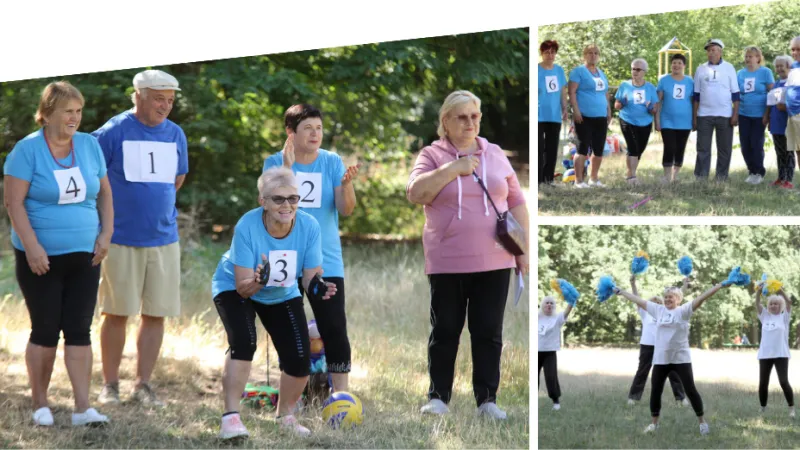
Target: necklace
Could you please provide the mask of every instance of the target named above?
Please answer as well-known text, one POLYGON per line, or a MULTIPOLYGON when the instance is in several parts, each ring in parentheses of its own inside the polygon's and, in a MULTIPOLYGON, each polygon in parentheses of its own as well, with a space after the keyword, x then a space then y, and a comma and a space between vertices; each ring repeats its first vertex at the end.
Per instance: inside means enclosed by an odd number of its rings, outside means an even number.
POLYGON ((47 146, 52 158, 57 165, 61 167, 66 169, 74 167, 75 163, 74 142, 71 138, 70 140, 70 151, 69 155, 71 156, 71 163, 67 166, 61 164, 55 156, 50 146, 49 141, 45 132, 43 131, 43 135, 47 146))

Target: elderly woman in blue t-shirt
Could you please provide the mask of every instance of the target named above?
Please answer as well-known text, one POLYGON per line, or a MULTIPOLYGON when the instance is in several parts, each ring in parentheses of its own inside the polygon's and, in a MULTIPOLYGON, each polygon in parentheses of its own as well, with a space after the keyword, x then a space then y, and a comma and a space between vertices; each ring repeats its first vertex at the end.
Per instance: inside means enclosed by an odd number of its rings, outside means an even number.
POLYGON ((631 62, 632 79, 622 82, 615 96, 615 109, 620 110, 619 118, 622 132, 628 148, 627 167, 627 174, 626 181, 630 184, 639 184, 636 175, 640 158, 647 146, 652 129, 653 117, 657 110, 657 106, 659 101, 655 86, 645 80, 644 76, 649 67, 645 59, 637 58, 631 62))

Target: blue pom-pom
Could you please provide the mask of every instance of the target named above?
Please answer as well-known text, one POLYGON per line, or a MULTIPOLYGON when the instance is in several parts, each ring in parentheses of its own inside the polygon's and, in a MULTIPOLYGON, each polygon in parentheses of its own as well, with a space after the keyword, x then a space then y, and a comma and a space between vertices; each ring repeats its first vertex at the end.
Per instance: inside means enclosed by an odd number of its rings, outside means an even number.
POLYGON ((558 282, 560 286, 563 299, 567 303, 573 308, 580 296, 580 294, 575 288, 575 287, 565 280, 559 278, 558 282))
POLYGON ((722 284, 724 286, 728 286, 734 284, 741 286, 746 286, 751 282, 749 274, 743 273, 741 272, 741 268, 742 267, 738 266, 732 269, 727 280, 723 281, 722 284))
POLYGON ((596 292, 599 302, 604 302, 610 298, 614 294, 614 290, 616 286, 611 276, 602 276, 599 280, 596 292))
POLYGON ((693 269, 693 263, 692 259, 688 256, 682 256, 678 261, 677 265, 680 272, 683 276, 688 276, 692 273, 693 269))
POLYGON ((572 160, 570 159, 564 159, 563 161, 562 159, 562 164, 564 167, 564 168, 568 170, 573 168, 574 164, 572 160))
POLYGON ((768 290, 767 283, 768 277, 766 273, 763 273, 762 276, 761 280, 763 283, 762 291, 762 295, 764 296, 768 295, 768 290))
POLYGON ((648 269, 649 265, 649 261, 644 257, 638 256, 633 258, 631 265, 631 271, 634 275, 638 275, 644 273, 648 269))

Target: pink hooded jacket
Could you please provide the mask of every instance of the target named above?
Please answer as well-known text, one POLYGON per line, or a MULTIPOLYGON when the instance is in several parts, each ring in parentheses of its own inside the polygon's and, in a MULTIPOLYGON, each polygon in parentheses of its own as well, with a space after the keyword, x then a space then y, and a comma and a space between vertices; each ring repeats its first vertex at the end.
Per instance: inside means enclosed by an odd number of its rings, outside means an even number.
MULTIPOLYGON (((495 239, 497 216, 480 185, 472 175, 459 177, 446 185, 430 204, 424 206, 426 221, 423 232, 423 242, 426 274, 457 273, 475 273, 516 267, 515 258, 495 239)), ((489 143, 485 138, 477 137, 478 150, 471 155, 481 160, 477 172, 490 192, 492 200, 501 213, 526 202, 516 175, 508 159, 498 145, 489 143)), ((419 175, 436 169, 465 155, 459 153, 449 140, 443 138, 424 148, 418 156, 407 186, 419 175)))

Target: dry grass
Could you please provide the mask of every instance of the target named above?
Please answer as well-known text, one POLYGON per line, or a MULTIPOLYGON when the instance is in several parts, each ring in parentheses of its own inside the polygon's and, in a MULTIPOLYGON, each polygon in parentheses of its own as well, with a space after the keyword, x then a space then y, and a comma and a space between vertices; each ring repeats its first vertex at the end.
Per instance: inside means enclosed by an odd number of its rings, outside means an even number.
MULTIPOLYGON (((416 244, 377 246, 349 246, 345 248, 348 286, 348 324, 353 351, 354 368, 351 377, 351 390, 363 400, 367 413, 365 424, 353 432, 330 431, 321 420, 319 410, 312 410, 300 419, 315 433, 309 440, 296 439, 278 430, 271 412, 246 409, 242 416, 253 437, 241 445, 248 448, 284 447, 431 448, 527 448, 529 441, 528 301, 525 296, 516 308, 510 300, 506 312, 501 386, 498 403, 510 413, 508 422, 496 423, 476 418, 471 388, 471 368, 468 330, 463 333, 450 416, 445 418, 421 417, 417 409, 424 403, 427 389, 426 353, 429 298, 427 282, 422 269, 422 248, 416 244)), ((185 245, 182 277, 183 317, 169 321, 161 357, 153 379, 157 393, 169 403, 165 410, 150 410, 130 405, 99 408, 113 420, 105 429, 72 429, 68 424, 73 401, 60 347, 49 394, 57 425, 47 431, 31 427, 31 410, 24 356, 29 330, 28 315, 13 277, 13 256, 0 258, 0 292, 8 293, 0 302, 0 370, 3 374, 0 398, 0 447, 25 448, 131 447, 152 448, 214 448, 230 446, 216 439, 222 406, 220 377, 226 344, 223 330, 210 298, 210 277, 224 248, 218 244, 185 245)), ((265 335, 262 329, 251 380, 265 381, 268 368, 273 385, 277 385, 277 357, 273 349, 270 368, 266 366, 265 335)), ((123 400, 131 388, 135 362, 135 326, 128 326, 128 341, 121 369, 123 400)), ((94 401, 101 387, 98 329, 99 319, 93 325, 94 366, 91 396, 94 401)))

